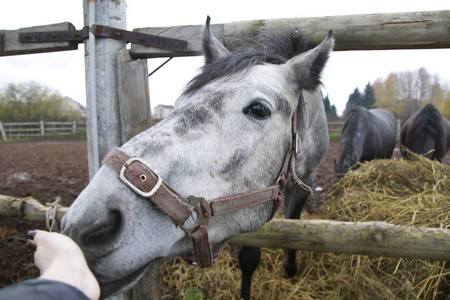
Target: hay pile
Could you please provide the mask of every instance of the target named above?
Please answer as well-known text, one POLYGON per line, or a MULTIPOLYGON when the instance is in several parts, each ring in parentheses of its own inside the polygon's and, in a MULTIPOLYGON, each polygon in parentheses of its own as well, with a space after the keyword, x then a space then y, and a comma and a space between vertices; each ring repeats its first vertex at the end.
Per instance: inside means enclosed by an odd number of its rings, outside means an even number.
MULTIPOLYGON (((450 291, 450 263, 446 262, 336 254, 325 254, 304 251, 298 253, 297 260, 299 270, 294 278, 286 278, 282 265, 284 257, 281 249, 262 249, 262 261, 253 278, 252 299, 427 299, 449 299, 450 291)), ((333 187, 320 215, 304 215, 303 219, 330 219, 344 221, 386 221, 395 225, 442 228, 450 229, 450 167, 415 155, 413 161, 397 160, 378 160, 363 164, 359 169, 351 172, 333 187)), ((231 258, 230 251, 226 249, 216 266, 202 270, 192 266, 187 266, 178 259, 166 262, 163 268, 166 299, 239 299, 240 279, 240 272, 236 261, 231 258)))

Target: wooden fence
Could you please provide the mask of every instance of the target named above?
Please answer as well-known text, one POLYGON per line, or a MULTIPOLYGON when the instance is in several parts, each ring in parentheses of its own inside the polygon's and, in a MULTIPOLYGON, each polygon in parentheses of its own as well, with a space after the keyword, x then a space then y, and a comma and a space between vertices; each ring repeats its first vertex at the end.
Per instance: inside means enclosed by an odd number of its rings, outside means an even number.
MULTIPOLYGON (((328 220, 288 220, 275 218, 257 231, 244 234, 233 238, 230 243, 235 245, 326 252, 381 256, 450 261, 450 229, 407 227, 398 226, 384 222, 344 222, 328 220)), ((46 210, 52 209, 51 207, 42 205, 39 201, 30 197, 22 199, 4 195, 0 195, 0 216, 31 220, 46 220, 46 210)), ((67 207, 58 206, 54 212, 55 220, 59 221, 67 211, 67 207)))
POLYGON ((342 121, 336 121, 334 122, 328 122, 328 127, 329 135, 330 139, 335 140, 340 138, 340 134, 341 128, 344 122, 342 121))
POLYGON ((78 132, 86 130, 86 123, 77 123, 76 121, 68 122, 46 122, 42 121, 38 122, 26 122, 4 123, 0 122, 0 133, 3 140, 6 141, 12 138, 19 138, 42 137, 56 135, 76 135, 78 132))

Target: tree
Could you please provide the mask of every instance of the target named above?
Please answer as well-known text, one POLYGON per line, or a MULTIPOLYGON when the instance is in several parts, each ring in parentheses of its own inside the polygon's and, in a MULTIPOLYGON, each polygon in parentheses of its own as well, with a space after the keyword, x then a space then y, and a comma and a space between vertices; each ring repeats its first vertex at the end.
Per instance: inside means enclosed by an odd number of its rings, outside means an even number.
POLYGON ((369 109, 374 107, 375 102, 376 102, 374 90, 372 86, 369 81, 366 86, 364 90, 364 93, 362 97, 362 101, 361 106, 363 106, 369 109))
POLYGON ((50 89, 35 82, 28 82, 18 84, 10 83, 4 88, 0 90, 0 120, 4 122, 34 122, 42 120, 45 121, 61 121, 76 120, 81 118, 79 113, 75 111, 69 111, 63 109, 63 105, 64 97, 57 92, 50 90, 50 89))
POLYGON ((441 105, 440 106, 440 111, 446 118, 450 120, 450 91, 446 91, 444 98, 441 105))
POLYGON ((334 105, 335 104, 331 105, 328 95, 327 96, 323 98, 323 101, 326 114, 328 120, 336 120, 338 119, 336 106, 334 105))
POLYGON ((349 97, 348 102, 347 100, 346 107, 344 112, 344 116, 355 106, 361 105, 362 101, 362 96, 358 88, 356 87, 354 91, 349 97))
POLYGON ((404 117, 402 116, 404 109, 405 101, 399 99, 399 82, 404 78, 395 73, 390 73, 386 79, 377 79, 372 86, 373 87, 376 100, 376 107, 381 108, 391 111, 399 117, 404 117))
POLYGON ((427 103, 432 103, 437 107, 445 107, 444 103, 448 94, 448 90, 440 82, 439 76, 429 74, 425 68, 421 68, 415 71, 409 71, 389 74, 386 79, 377 79, 372 86, 374 90, 376 101, 375 106, 386 109, 394 113, 398 118, 403 118, 415 112, 427 103))
POLYGON ((421 67, 417 72, 418 74, 418 78, 419 94, 417 98, 417 99, 422 101, 429 100, 430 98, 430 91, 431 87, 430 80, 430 76, 428 72, 425 68, 421 67))

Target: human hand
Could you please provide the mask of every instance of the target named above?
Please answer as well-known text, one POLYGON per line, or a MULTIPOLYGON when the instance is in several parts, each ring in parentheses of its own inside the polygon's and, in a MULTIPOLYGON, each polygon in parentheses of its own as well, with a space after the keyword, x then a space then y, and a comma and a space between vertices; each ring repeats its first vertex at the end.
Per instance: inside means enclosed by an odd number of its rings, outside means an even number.
POLYGON ((100 298, 100 291, 99 284, 87 265, 85 258, 81 250, 75 242, 67 236, 57 233, 50 233, 45 231, 38 230, 27 233, 32 238, 31 243, 37 246, 34 256, 36 265, 42 274, 39 278, 44 279, 58 281, 74 286, 85 294, 89 299, 96 300, 100 298))

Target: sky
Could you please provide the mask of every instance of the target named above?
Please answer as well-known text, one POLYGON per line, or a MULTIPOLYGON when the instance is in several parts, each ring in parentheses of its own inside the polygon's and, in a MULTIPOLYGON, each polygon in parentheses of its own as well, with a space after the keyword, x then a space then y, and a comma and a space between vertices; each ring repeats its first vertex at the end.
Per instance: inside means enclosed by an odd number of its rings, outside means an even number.
MULTIPOLYGON (((413 1, 409 0, 378 0, 369 2, 358 0, 320 0, 308 1, 280 0, 267 2, 259 0, 230 0, 222 1, 200 0, 183 0, 161 1, 127 0, 127 29, 131 30, 135 28, 186 25, 199 25, 204 23, 207 15, 211 16, 212 24, 257 19, 293 18, 361 14, 445 10, 450 10, 450 0, 413 1)), ((362 92, 367 83, 372 83, 379 78, 384 78, 392 72, 414 71, 422 67, 426 68, 429 73, 439 75, 444 85, 450 86, 450 49, 432 50, 349 51, 332 52, 323 76, 323 91, 341 114, 350 95, 357 86, 362 92)), ((27 55, 0 57, 0 89, 11 83, 34 81, 86 105, 84 63, 84 47, 81 43, 78 50, 27 55)), ((0 30, 9 30, 34 26, 65 22, 71 22, 78 30, 83 27, 83 0, 16 0, 3 2, 0 12, 0 30)), ((152 108, 159 104, 173 105, 186 84, 203 64, 202 57, 175 58, 149 78, 151 104, 152 108)), ((166 59, 148 59, 150 73, 166 59)))

